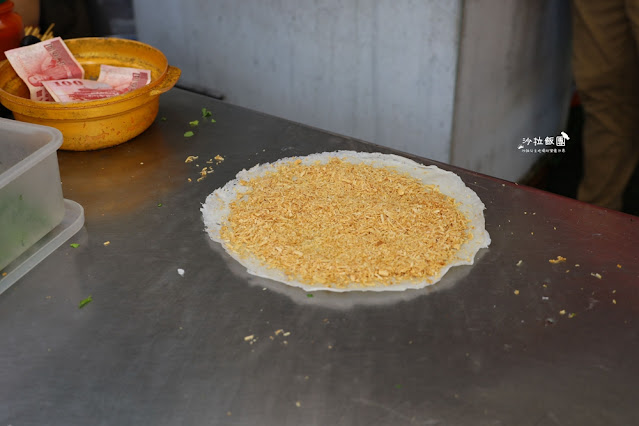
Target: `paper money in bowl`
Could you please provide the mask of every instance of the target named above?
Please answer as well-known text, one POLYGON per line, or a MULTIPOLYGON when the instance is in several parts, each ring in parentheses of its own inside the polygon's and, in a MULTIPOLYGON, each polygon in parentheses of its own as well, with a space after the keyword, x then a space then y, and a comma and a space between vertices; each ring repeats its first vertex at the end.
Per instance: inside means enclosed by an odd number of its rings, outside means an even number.
POLYGON ((9 62, 5 61, 0 63, 0 102, 12 112, 16 120, 49 126, 59 129, 65 137, 61 149, 80 151, 92 150, 109 147, 128 141, 146 130, 156 118, 159 106, 159 95, 169 90, 176 84, 181 72, 178 68, 168 65, 168 61, 162 52, 146 44, 130 40, 110 38, 82 38, 63 41, 84 70, 84 79, 97 79, 101 65, 146 69, 151 71, 151 80, 149 84, 134 90, 110 98, 70 103, 59 103, 32 100, 27 86, 17 74, 9 62))

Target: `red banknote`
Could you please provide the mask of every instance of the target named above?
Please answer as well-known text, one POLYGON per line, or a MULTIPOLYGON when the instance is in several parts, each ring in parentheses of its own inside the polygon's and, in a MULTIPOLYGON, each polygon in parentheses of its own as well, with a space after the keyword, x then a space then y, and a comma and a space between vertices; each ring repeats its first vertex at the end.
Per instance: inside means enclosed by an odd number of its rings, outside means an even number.
POLYGON ((43 84, 56 102, 64 102, 62 103, 89 101, 108 98, 122 94, 107 83, 98 82, 93 80, 79 79, 65 79, 63 80, 44 81, 43 84))
POLYGON ((6 51, 5 55, 18 75, 28 86, 30 93, 30 99, 38 101, 49 101, 53 100, 43 86, 42 82, 46 81, 66 79, 82 79, 84 75, 84 70, 59 36, 39 43, 6 51))
POLYGON ((105 65, 101 65, 100 69, 100 73, 97 81, 109 84, 111 86, 122 93, 124 93, 144 86, 151 82, 151 74, 150 70, 125 67, 120 67, 105 65))

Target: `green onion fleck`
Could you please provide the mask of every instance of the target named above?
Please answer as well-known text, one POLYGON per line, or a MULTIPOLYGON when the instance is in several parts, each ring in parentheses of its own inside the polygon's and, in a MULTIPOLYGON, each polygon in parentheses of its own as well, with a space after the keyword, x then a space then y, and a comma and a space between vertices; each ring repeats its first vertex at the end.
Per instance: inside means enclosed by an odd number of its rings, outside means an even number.
POLYGON ((199 125, 199 120, 189 121, 190 126, 194 127, 199 125))
POLYGON ((158 203, 157 206, 158 207, 162 207, 163 204, 162 203, 158 203))
POLYGON ((80 244, 76 243, 72 243, 69 245, 73 248, 78 248, 80 244))
POLYGON ((192 131, 188 131, 184 133, 184 137, 192 137, 194 134, 194 132, 192 131))
POLYGON ((208 109, 204 107, 203 109, 202 107, 202 117, 207 117, 212 115, 211 111, 207 110, 208 109))
POLYGON ((161 116, 160 121, 167 121, 167 118, 166 117, 162 117, 161 116))
POLYGON ((215 119, 211 119, 212 124, 213 123, 216 123, 216 120, 215 119))
POLYGON ((308 295, 307 293, 307 297, 310 298, 314 297, 314 295, 309 293, 308 295))
POLYGON ((87 304, 92 302, 92 296, 90 296, 80 302, 78 306, 79 310, 80 309, 87 305, 87 304))

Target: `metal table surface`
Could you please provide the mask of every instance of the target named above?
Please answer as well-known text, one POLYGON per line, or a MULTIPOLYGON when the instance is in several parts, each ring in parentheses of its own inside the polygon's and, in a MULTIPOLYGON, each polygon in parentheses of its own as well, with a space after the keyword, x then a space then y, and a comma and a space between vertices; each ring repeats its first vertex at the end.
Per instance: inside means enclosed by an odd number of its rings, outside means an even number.
POLYGON ((639 226, 637 218, 440 164, 456 173, 483 199, 491 246, 481 251, 475 265, 453 268, 440 284, 421 290, 398 293, 319 293, 309 298, 304 291, 250 276, 205 235, 199 207, 209 193, 234 177, 239 170, 283 157, 340 149, 386 152, 390 150, 174 89, 162 97, 158 120, 133 142, 95 152, 58 152, 64 195, 85 207, 86 227, 0 296, 0 426, 59 425, 605 425, 639 424, 639 226), (218 153, 226 159, 198 183, 200 170, 218 153), (182 136, 194 119, 201 121, 192 138, 182 136), (210 108, 216 123, 201 118, 201 107, 210 108), (91 294, 93 301, 80 310, 77 304, 91 294), (184 163, 189 154, 200 157, 194 163, 184 163), (565 263, 550 264, 559 255, 568 259, 565 263))

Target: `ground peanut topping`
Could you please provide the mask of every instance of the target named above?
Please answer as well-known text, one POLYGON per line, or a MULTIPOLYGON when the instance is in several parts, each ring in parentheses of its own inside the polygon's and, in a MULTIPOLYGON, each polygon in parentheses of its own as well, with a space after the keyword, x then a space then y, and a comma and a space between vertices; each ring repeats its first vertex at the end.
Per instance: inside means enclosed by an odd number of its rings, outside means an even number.
POLYGON ((243 257, 253 255, 268 267, 282 270, 288 277, 304 283, 343 288, 354 282, 364 286, 387 285, 404 281, 423 281, 453 260, 461 245, 472 238, 466 217, 457 209, 455 200, 439 192, 438 187, 423 184, 420 180, 388 168, 379 168, 364 164, 354 164, 333 157, 328 163, 305 165, 299 160, 283 164, 262 176, 240 183, 249 188, 231 203, 228 224, 220 229, 220 235, 234 252, 243 257))

